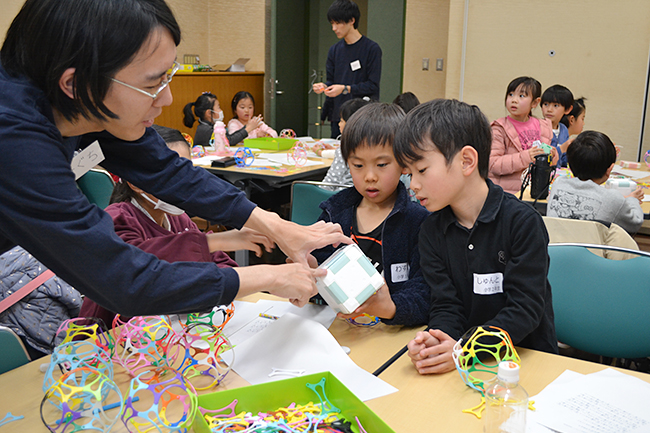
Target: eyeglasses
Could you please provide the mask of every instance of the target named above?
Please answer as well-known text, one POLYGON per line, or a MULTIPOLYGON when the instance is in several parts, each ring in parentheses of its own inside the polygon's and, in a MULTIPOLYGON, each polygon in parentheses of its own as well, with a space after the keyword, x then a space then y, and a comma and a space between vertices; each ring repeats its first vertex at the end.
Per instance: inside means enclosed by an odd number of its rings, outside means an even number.
POLYGON ((114 78, 111 78, 111 80, 124 86, 130 88, 150 97, 156 99, 161 92, 168 86, 176 72, 180 69, 181 65, 175 61, 172 68, 168 70, 159 87, 155 93, 151 93, 128 84, 114 78))

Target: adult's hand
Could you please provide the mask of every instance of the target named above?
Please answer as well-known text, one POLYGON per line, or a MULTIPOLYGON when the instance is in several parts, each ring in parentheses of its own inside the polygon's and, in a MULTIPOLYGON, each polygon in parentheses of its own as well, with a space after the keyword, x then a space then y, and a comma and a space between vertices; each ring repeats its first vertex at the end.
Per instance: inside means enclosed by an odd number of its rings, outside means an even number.
POLYGON ((228 251, 247 250, 255 252, 257 257, 261 257, 262 253, 262 246, 267 252, 271 252, 274 246, 273 241, 263 234, 251 229, 243 228, 240 230, 231 230, 207 234, 208 245, 210 252, 221 251, 228 251))
POLYGON ((338 96, 342 93, 345 88, 345 85, 337 84, 333 84, 325 89, 324 91, 326 96, 330 97, 334 97, 338 96))
POLYGON ((321 83, 314 83, 312 87, 313 91, 318 94, 323 93, 327 87, 325 84, 326 83, 319 82, 321 83))
POLYGON ((308 265, 308 255, 314 250, 330 245, 351 244, 352 240, 344 235, 339 225, 321 221, 309 226, 302 226, 282 219, 276 214, 255 207, 245 226, 261 232, 272 239, 293 262, 308 265))

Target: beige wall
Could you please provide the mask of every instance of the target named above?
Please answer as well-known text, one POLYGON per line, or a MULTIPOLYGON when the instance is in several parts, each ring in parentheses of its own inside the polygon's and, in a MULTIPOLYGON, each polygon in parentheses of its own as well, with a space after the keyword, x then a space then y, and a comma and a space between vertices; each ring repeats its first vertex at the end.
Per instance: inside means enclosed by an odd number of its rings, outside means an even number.
POLYGON ((404 49, 403 80, 402 92, 411 91, 422 101, 428 100, 445 96, 447 61, 448 29, 450 21, 449 16, 449 0, 406 0, 406 23, 404 49), (443 71, 436 71, 436 58, 444 58, 444 64, 443 71), (422 58, 429 58, 430 64, 428 72, 422 70, 422 58))
POLYGON ((199 55, 201 64, 210 64, 209 48, 211 39, 209 34, 210 24, 209 15, 207 12, 209 8, 209 0, 168 0, 168 4, 174 13, 181 29, 182 39, 177 51, 178 60, 182 63, 184 54, 195 54, 199 55))
MULTIPOLYGON (((585 129, 598 130, 607 134, 621 147, 623 159, 636 159, 650 44, 650 2, 641 0, 611 3, 607 0, 575 1, 549 0, 542 2, 531 0, 500 0, 497 8, 494 1, 469 0, 467 47, 463 93, 465 101, 480 106, 490 120, 507 115, 504 105, 505 90, 510 80, 521 75, 530 75, 539 80, 544 88, 559 83, 571 89, 576 96, 588 97, 585 129), (541 24, 538 30, 525 24, 533 17, 541 24), (560 9, 567 19, 557 20, 560 9), (575 24, 569 24, 571 17, 575 17, 575 24), (556 51, 553 57, 548 54, 551 49, 556 51)), ((464 0, 450 0, 460 5, 464 9, 464 0)))
POLYGON ((25 0, 2 0, 2 13, 0 13, 0 42, 4 41, 5 36, 8 29, 15 16, 16 16, 23 4, 24 4, 25 0))

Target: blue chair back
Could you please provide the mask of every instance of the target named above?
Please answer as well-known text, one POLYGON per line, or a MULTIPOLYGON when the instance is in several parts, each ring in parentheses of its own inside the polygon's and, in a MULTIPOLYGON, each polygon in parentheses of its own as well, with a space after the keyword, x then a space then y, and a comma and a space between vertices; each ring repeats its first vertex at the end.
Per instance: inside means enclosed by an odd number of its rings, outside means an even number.
POLYGON ((99 207, 103 209, 108 206, 114 187, 114 183, 109 173, 106 170, 92 169, 77 180, 77 184, 81 190, 91 203, 95 204, 99 207))
POLYGON ((557 336, 558 340, 574 348, 599 355, 617 358, 637 358, 650 356, 650 278, 644 274, 650 270, 650 257, 648 253, 620 248, 591 245, 569 244, 555 244, 549 246, 550 265, 548 277, 551 284, 557 336), (632 259, 624 260, 612 260, 601 257, 589 251, 587 247, 622 251, 636 256, 632 259))
POLYGON ((336 191, 332 191, 320 188, 320 185, 335 186, 345 186, 343 185, 327 184, 320 182, 297 181, 292 184, 291 197, 291 221, 301 225, 310 225, 316 222, 323 211, 319 207, 320 204, 336 193, 336 191))
POLYGON ((30 359, 21 339, 9 328, 0 325, 0 348, 3 348, 0 351, 0 374, 1 374, 30 362, 30 359))

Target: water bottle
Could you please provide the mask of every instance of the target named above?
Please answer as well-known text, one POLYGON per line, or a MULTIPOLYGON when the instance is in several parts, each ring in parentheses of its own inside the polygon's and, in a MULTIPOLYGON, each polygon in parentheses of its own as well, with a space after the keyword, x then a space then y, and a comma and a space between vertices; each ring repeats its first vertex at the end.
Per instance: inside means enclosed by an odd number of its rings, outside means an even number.
POLYGON ((526 428, 526 414, 528 406, 528 395, 522 386, 519 385, 519 364, 509 361, 502 361, 498 367, 498 372, 496 380, 486 389, 485 396, 486 408, 484 430, 485 433, 524 433, 526 428))
POLYGON ((227 150, 228 144, 226 133, 226 129, 225 124, 221 121, 216 121, 214 125, 214 146, 217 156, 224 156, 228 154, 227 150))

